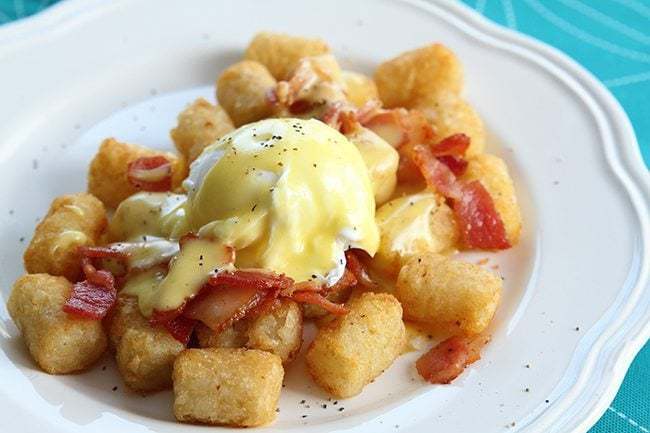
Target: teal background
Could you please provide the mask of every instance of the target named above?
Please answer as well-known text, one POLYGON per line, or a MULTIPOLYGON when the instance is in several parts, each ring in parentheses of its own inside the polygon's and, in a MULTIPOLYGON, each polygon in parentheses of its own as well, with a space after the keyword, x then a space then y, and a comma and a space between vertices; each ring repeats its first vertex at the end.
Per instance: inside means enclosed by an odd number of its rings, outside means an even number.
MULTIPOLYGON (((632 121, 646 165, 650 165, 650 0, 462 0, 467 5, 493 21, 541 40, 561 50, 583 65, 605 84, 621 103, 632 121)), ((591 429, 589 433, 650 433, 650 344, 646 344, 633 363, 615 399, 597 424, 591 429)), ((0 0, 0 24, 29 16, 56 2, 56 0, 0 0)))

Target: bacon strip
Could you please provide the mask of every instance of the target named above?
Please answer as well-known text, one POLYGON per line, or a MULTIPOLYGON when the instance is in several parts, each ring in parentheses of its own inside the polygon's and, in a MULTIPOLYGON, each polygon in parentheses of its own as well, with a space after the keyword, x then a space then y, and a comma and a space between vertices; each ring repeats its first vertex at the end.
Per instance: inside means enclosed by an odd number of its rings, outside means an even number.
POLYGON ((467 366, 480 359, 480 349, 489 341, 489 337, 479 336, 468 337, 466 336, 455 336, 447 339, 435 346, 416 361, 416 368, 418 372, 424 379, 433 384, 448 384, 464 371, 467 366))
POLYGON ((376 284, 371 280, 359 258, 357 254, 363 254, 362 250, 349 249, 345 252, 346 260, 346 268, 349 269, 355 278, 355 284, 357 283, 367 288, 375 288, 376 284))
POLYGON ((421 146, 414 146, 412 156, 415 163, 419 168, 430 188, 439 192, 444 196, 452 200, 452 208, 459 227, 461 243, 468 248, 491 249, 506 249, 511 246, 507 238, 503 222, 490 195, 480 182, 474 181, 469 183, 457 179, 453 172, 433 155, 429 148, 421 146))
POLYGON ((234 271, 226 271, 220 272, 214 275, 209 279, 208 284, 213 286, 220 285, 226 285, 239 288, 254 288, 259 290, 280 289, 280 290, 289 288, 294 284, 294 280, 282 274, 277 274, 273 272, 260 269, 239 269, 234 271))
POLYGON ((166 322, 162 325, 175 339, 185 345, 187 345, 190 339, 192 333, 197 323, 197 321, 183 316, 179 316, 174 319, 170 321, 166 322))
POLYGON ((172 185, 172 166, 170 161, 165 157, 161 155, 147 157, 141 157, 129 163, 128 168, 127 175, 129 183, 135 187, 142 190, 154 192, 169 191, 172 185))
POLYGON ((438 156, 437 159, 448 167, 452 171, 455 176, 462 176, 465 172, 468 165, 468 161, 463 158, 451 155, 438 156))
POLYGON ((95 320, 100 320, 105 317, 117 300, 117 292, 115 284, 115 279, 110 272, 103 270, 97 270, 92 264, 88 257, 82 257, 82 268, 87 279, 74 284, 71 292, 63 307, 64 312, 83 318, 95 320))
POLYGON ((299 292, 295 292, 291 297, 291 299, 299 303, 304 303, 309 304, 318 305, 327 311, 333 314, 338 315, 347 314, 347 309, 343 305, 334 303, 330 301, 324 297, 319 293, 310 291, 301 291, 299 292))
POLYGON ((470 144, 470 137, 462 133, 458 133, 447 137, 440 141, 435 145, 431 146, 431 150, 434 156, 438 157, 445 156, 450 156, 463 157, 470 144))
POLYGON ((189 302, 183 313, 185 317, 203 322, 207 326, 216 332, 220 332, 236 321, 246 316, 249 311, 262 304, 270 296, 277 295, 278 291, 270 291, 253 287, 241 287, 223 286, 217 287, 207 286, 200 295, 189 302))
POLYGON ((97 246, 93 247, 85 246, 80 246, 78 249, 79 254, 84 257, 93 258, 111 258, 123 260, 127 260, 129 256, 128 252, 120 250, 116 248, 109 246, 97 246))
POLYGON ((506 249, 512 247, 507 237, 503 222, 495 207, 491 196, 479 181, 474 181, 469 183, 462 184, 461 189, 462 193, 459 199, 454 201, 452 207, 460 229, 460 239, 462 244, 472 248, 487 249, 506 249))

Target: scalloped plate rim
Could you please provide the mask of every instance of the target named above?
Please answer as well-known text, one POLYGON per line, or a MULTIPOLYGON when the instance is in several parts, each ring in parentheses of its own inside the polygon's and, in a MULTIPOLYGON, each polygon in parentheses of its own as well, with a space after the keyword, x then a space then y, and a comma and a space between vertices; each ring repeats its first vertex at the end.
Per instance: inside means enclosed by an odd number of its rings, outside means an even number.
MULTIPOLYGON (((646 259, 650 243, 650 175, 645 167, 631 123, 620 104, 603 84, 583 67, 563 53, 551 46, 515 31, 494 23, 462 3, 436 2, 421 0, 392 0, 415 6, 448 20, 461 32, 478 32, 487 37, 488 43, 535 64, 560 80, 587 106, 597 122, 605 147, 606 159, 617 180, 625 190, 639 220, 639 248, 642 259, 638 269, 638 277, 630 290, 627 302, 622 306, 624 314, 615 317, 583 358, 587 367, 581 369, 572 384, 558 396, 565 398, 554 403, 562 403, 562 408, 556 407, 550 417, 548 411, 541 412, 519 426, 525 432, 557 430, 579 432, 586 431, 601 417, 615 396, 633 359, 650 337, 650 308, 643 311, 644 305, 650 298, 650 286, 648 279, 650 265, 646 259), (602 347, 606 333, 618 335, 607 365, 611 367, 610 375, 604 375, 598 384, 603 390, 582 403, 581 417, 562 419, 559 413, 574 409, 589 378, 594 376, 595 361, 606 355, 602 347), (638 314, 640 318, 632 322, 624 320, 638 314)), ((99 12, 102 7, 110 7, 109 3, 98 0, 64 0, 35 15, 3 25, 0 29, 0 43, 20 46, 32 43, 55 25, 81 19, 85 13, 99 12)))

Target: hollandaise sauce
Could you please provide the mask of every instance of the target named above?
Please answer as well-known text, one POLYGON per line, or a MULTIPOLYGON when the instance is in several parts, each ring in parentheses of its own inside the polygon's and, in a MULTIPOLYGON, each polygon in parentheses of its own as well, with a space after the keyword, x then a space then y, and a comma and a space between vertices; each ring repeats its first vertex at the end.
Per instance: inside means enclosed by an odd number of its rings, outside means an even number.
POLYGON ((363 159, 358 149, 337 131, 316 120, 269 119, 244 126, 208 146, 192 165, 188 179, 183 184, 186 194, 158 193, 139 193, 127 199, 118 207, 109 228, 110 239, 140 250, 141 262, 156 263, 148 254, 171 253, 172 247, 164 242, 176 245, 179 238, 190 232, 199 235, 199 239, 183 246, 170 263, 168 274, 162 278, 155 272, 140 276, 140 281, 127 284, 128 293, 138 296, 141 310, 147 317, 154 310, 176 309, 199 290, 211 273, 229 263, 227 251, 236 250, 236 266, 262 268, 285 274, 297 281, 314 281, 330 285, 338 281, 345 269, 345 249, 359 247, 374 256, 379 244, 379 233, 375 220, 375 203, 372 185, 363 159))

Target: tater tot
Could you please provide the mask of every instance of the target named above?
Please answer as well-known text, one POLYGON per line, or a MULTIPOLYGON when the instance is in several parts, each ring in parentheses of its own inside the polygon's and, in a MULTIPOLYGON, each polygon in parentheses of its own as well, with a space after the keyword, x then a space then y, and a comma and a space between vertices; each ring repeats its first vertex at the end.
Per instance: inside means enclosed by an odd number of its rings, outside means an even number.
POLYGON ((140 312, 138 306, 137 298, 123 295, 118 298, 114 313, 110 319, 108 328, 110 342, 115 350, 118 369, 125 383, 131 390, 142 393, 156 391, 172 387, 172 368, 176 356, 185 349, 184 345, 175 339, 165 329, 152 327, 140 312))
POLYGON ((246 347, 270 352, 280 357, 283 363, 287 363, 293 360, 299 351, 302 343, 303 321, 301 308, 294 301, 288 300, 281 300, 280 305, 268 313, 260 315, 252 321, 248 330, 248 340, 246 347))
POLYGON ((263 64, 253 61, 242 61, 228 67, 219 77, 217 81, 217 99, 221 105, 227 112, 236 127, 269 117, 273 114, 273 107, 267 97, 268 92, 275 87, 276 81, 263 64))
POLYGON ((460 333, 473 335, 482 332, 488 325, 494 314, 500 297, 502 282, 498 276, 475 264, 458 261, 436 254, 424 254, 419 256, 414 256, 402 267, 397 280, 395 294, 403 306, 405 318, 424 323, 435 328, 456 330, 460 333))
POLYGON ((7 308, 11 317, 21 332, 24 340, 34 360, 46 372, 52 374, 64 374, 83 370, 91 366, 106 351, 107 339, 100 321, 74 317, 64 312, 63 307, 72 289, 72 284, 64 278, 45 274, 28 274, 18 279, 15 283, 7 304, 7 308))
POLYGON ((176 127, 169 132, 178 151, 184 156, 188 164, 195 160, 205 147, 211 144, 221 137, 234 129, 234 125, 225 110, 218 105, 213 105, 203 98, 199 98, 190 105, 178 115, 178 123, 176 127))
POLYGON ((358 149, 367 167, 373 189, 376 204, 380 205, 387 201, 394 192, 397 182, 397 172, 399 161, 399 154, 393 147, 375 133, 369 129, 361 127, 346 136, 358 149))
POLYGON ((249 323, 246 319, 241 319, 236 322, 222 331, 217 333, 202 323, 197 324, 195 331, 199 346, 203 348, 244 348, 248 340, 247 334, 249 323))
POLYGON ((345 91, 348 100, 358 107, 362 107, 366 102, 373 100, 379 100, 379 96, 376 84, 374 83, 373 79, 363 74, 351 71, 342 71, 342 79, 344 83, 345 91))
POLYGON ((78 246, 92 246, 97 243, 107 224, 106 212, 103 203, 90 194, 84 193, 60 196, 53 201, 46 216, 36 228, 34 235, 24 254, 24 263, 27 273, 45 273, 57 276, 63 276, 72 281, 78 280, 81 270, 81 265, 78 250, 78 246))
POLYGON ((392 295, 367 292, 353 299, 346 305, 349 313, 332 321, 321 327, 307 353, 306 359, 309 372, 315 381, 329 393, 338 398, 347 398, 358 394, 368 384, 388 368, 401 352, 405 337, 405 328, 402 319, 402 307, 392 295))
POLYGON ((322 40, 318 38, 310 38, 291 36, 283 33, 263 32, 259 32, 252 40, 246 50, 245 55, 245 59, 259 62, 265 66, 275 79, 280 80, 285 80, 296 67, 300 59, 310 56, 314 56, 324 54, 330 51, 328 45, 322 40))
POLYGON ((293 360, 300 349, 302 342, 303 319, 302 309, 294 302, 283 298, 274 309, 251 319, 241 319, 220 333, 216 333, 206 326, 202 325, 197 326, 196 333, 200 347, 230 348, 240 348, 244 347, 261 350, 273 353, 279 356, 285 364, 293 360))
POLYGON ((407 260, 412 256, 430 252, 437 253, 449 252, 455 248, 458 238, 458 231, 453 212, 440 196, 428 191, 424 191, 394 199, 380 207, 376 213, 376 219, 380 232, 380 246, 372 261, 373 268, 382 273, 390 275, 396 275, 407 260))
POLYGON ((273 421, 276 416, 276 409, 284 375, 280 357, 265 351, 226 348, 186 349, 175 360, 173 374, 174 396, 174 414, 178 421, 243 427, 264 425, 273 421))
POLYGON ((380 98, 386 107, 390 108, 399 107, 412 108, 420 99, 427 99, 443 91, 459 94, 463 85, 463 73, 461 64, 453 53, 447 48, 440 44, 432 44, 421 48, 406 52, 378 66, 374 76, 380 98))
POLYGON ((129 183, 127 176, 129 163, 139 158, 161 155, 167 158, 172 164, 172 188, 178 187, 186 175, 186 168, 185 163, 182 159, 168 152, 162 152, 136 145, 119 142, 113 138, 107 138, 101 144, 97 153, 91 162, 88 175, 88 192, 96 196, 109 208, 116 208, 120 202, 138 191, 134 186, 129 183))
POLYGON ((429 122, 434 126, 437 136, 442 139, 454 134, 463 133, 470 137, 470 146, 466 152, 466 157, 471 157, 480 154, 484 151, 486 138, 485 129, 482 121, 478 114, 469 104, 456 94, 449 92, 441 92, 432 98, 421 100, 412 107, 422 112, 429 122))
POLYGON ((322 55, 305 57, 299 62, 299 66, 308 68, 316 74, 321 81, 343 83, 342 71, 335 57, 330 54, 324 54, 322 55))
POLYGON ((513 182, 508 172, 508 168, 503 160, 493 155, 485 154, 481 154, 470 160, 463 178, 467 180, 476 180, 480 181, 490 194, 502 220, 506 231, 507 237, 511 245, 518 243, 522 226, 522 219, 520 209, 518 204, 513 182))

